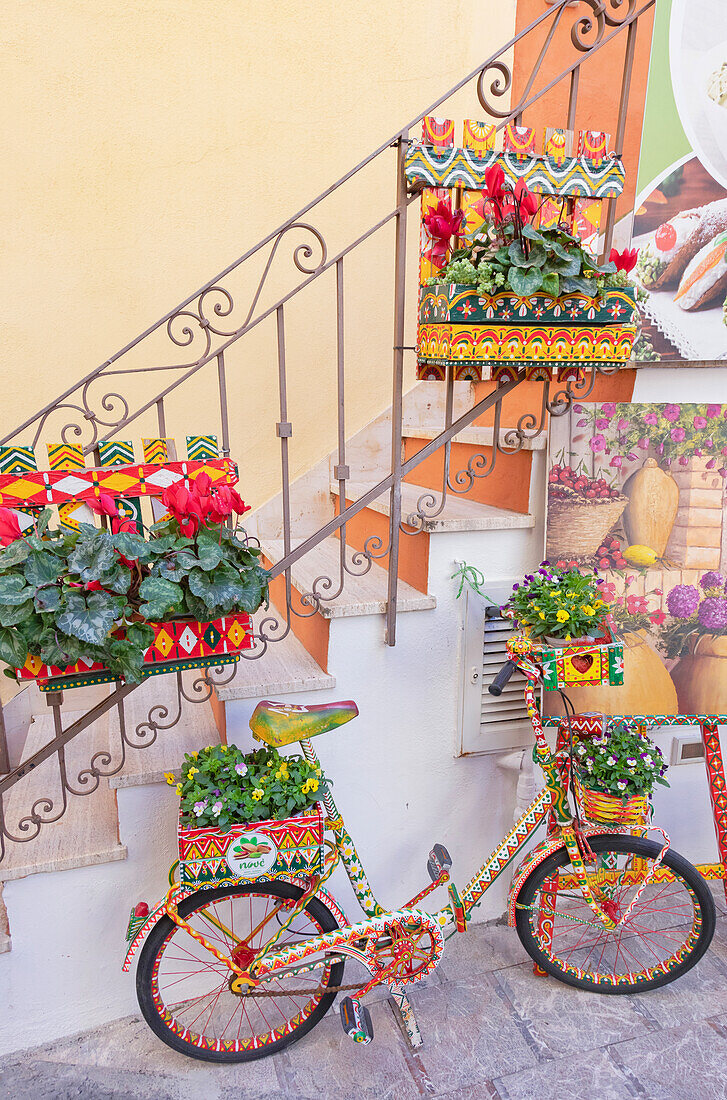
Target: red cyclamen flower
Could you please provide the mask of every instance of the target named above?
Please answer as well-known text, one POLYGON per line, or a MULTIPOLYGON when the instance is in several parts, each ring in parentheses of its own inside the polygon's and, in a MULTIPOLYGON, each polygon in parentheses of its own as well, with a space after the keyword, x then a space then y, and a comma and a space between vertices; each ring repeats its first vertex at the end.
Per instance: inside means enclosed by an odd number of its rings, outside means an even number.
POLYGON ((628 274, 633 270, 636 265, 638 258, 638 249, 627 249, 620 253, 615 249, 612 249, 609 258, 610 262, 615 263, 617 270, 622 270, 628 274))
POLYGON ((449 247, 450 238, 458 234, 462 225, 463 217, 463 211, 452 212, 450 200, 441 200, 434 211, 424 216, 423 221, 426 228, 433 240, 432 257, 435 262, 444 260, 449 247))
POLYGON ((12 542, 21 537, 22 533, 17 517, 14 512, 9 509, 4 507, 0 507, 0 542, 3 547, 7 547, 12 542))

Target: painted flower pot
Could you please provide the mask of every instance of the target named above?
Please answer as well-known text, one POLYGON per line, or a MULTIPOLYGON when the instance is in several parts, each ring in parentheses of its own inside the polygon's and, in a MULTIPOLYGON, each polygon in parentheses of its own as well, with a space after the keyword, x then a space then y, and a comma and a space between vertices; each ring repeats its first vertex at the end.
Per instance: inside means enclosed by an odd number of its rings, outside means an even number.
POLYGON ((623 521, 629 544, 649 547, 659 557, 663 557, 679 509, 679 488, 672 475, 661 469, 653 458, 648 458, 640 469, 627 480, 624 489, 628 497, 628 503, 623 515, 623 521))
POLYGON ((202 888, 303 874, 317 874, 323 869, 325 820, 321 802, 314 807, 290 818, 265 820, 260 822, 232 824, 227 832, 211 827, 194 828, 180 823, 178 827, 180 884, 189 887, 202 888))
MULTIPOLYGON (((156 631, 154 641, 145 652, 143 674, 145 678, 152 675, 178 671, 188 668, 213 666, 237 662, 241 652, 252 647, 252 622, 248 613, 234 613, 209 622, 201 622, 188 618, 183 618, 148 624, 156 631)), ((118 678, 103 667, 101 662, 82 660, 72 665, 63 667, 43 664, 39 658, 29 655, 23 667, 15 670, 18 680, 36 680, 41 691, 58 690, 98 683, 112 682, 118 678)))
POLYGON ((671 673, 678 699, 679 713, 690 714, 727 714, 727 636, 705 635, 697 640, 692 653, 681 658, 671 673))
MULTIPOLYGON (((658 714, 679 714, 680 709, 677 699, 677 693, 668 670, 656 650, 649 644, 647 631, 641 630, 637 632, 626 632, 620 640, 623 648, 623 686, 611 686, 605 683, 585 688, 575 685, 570 685, 567 692, 577 712, 599 712, 607 715, 658 714)), ((542 707, 547 715, 563 714, 562 702, 558 694, 544 694, 542 707)))
POLYGON ((522 297, 509 290, 482 296, 474 286, 440 283, 421 288, 418 339, 418 378, 423 379, 445 379, 448 365, 453 365, 456 379, 477 381, 504 377, 523 367, 528 377, 547 377, 554 369, 561 373, 592 365, 626 363, 631 357, 638 315, 634 287, 606 289, 599 297, 576 293, 554 297, 541 293, 522 297))
MULTIPOLYGON (((577 685, 594 685, 608 684, 616 686, 623 684, 623 646, 616 639, 610 627, 606 626, 602 635, 596 640, 586 641, 579 645, 576 641, 560 642, 554 646, 551 642, 545 641, 534 649, 534 654, 543 671, 543 686, 546 692, 577 685)), ((593 705, 583 709, 594 710, 593 705)))

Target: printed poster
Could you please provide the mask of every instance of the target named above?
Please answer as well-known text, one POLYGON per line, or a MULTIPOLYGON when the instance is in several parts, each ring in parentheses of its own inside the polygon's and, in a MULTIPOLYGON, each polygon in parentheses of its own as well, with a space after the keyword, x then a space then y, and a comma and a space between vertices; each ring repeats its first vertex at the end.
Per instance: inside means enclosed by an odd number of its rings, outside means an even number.
POLYGON ((644 333, 636 350, 641 360, 677 360, 708 361, 727 358, 727 0, 660 0, 657 5, 633 227, 633 245, 641 250, 636 274, 648 295, 643 305, 644 333))

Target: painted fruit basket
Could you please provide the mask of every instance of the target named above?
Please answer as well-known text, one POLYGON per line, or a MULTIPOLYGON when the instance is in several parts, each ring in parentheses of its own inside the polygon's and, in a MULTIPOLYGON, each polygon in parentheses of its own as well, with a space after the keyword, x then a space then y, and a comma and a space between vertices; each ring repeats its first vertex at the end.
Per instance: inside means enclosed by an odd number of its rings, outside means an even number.
POLYGON ((523 366, 529 377, 548 377, 555 367, 563 378, 569 372, 596 364, 621 364, 631 359, 638 318, 635 287, 608 288, 597 297, 576 293, 555 297, 540 293, 521 297, 509 290, 483 296, 471 285, 439 283, 421 288, 418 335, 418 378, 445 380, 447 366, 453 365, 455 379, 477 381, 513 376, 523 366))
MULTIPOLYGON (((204 667, 235 663, 242 651, 251 648, 253 643, 251 617, 246 613, 234 613, 209 622, 201 622, 187 618, 151 623, 155 633, 154 641, 145 652, 143 674, 145 678, 152 675, 180 671, 187 668, 204 667)), ((23 667, 16 670, 17 680, 36 680, 41 691, 53 691, 92 684, 114 682, 118 677, 98 662, 82 660, 70 666, 60 667, 42 663, 39 658, 29 655, 23 667)))
POLYGON ((552 691, 561 688, 586 685, 598 685, 623 686, 623 644, 617 639, 610 626, 606 625, 602 636, 591 642, 583 644, 567 644, 560 647, 548 646, 547 642, 533 646, 532 654, 543 669, 543 689, 552 691))
POLYGON ((231 825, 229 831, 222 831, 213 827, 193 828, 178 824, 180 884, 188 887, 201 888, 302 874, 317 874, 323 869, 325 820, 321 802, 294 817, 231 825))

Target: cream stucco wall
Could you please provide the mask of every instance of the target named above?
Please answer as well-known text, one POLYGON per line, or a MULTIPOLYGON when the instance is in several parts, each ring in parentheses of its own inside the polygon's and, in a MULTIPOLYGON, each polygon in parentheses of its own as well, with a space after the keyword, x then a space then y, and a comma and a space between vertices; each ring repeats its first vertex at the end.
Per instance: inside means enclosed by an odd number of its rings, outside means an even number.
MULTIPOLYGON (((336 179, 513 34, 515 0, 384 2, 345 5, 329 0, 285 0, 274 5, 238 0, 130 0, 121 5, 103 0, 11 0, 0 14, 5 158, 2 180, 2 267, 3 433, 104 360, 336 179)), ((327 276, 288 312, 288 359, 293 475, 300 473, 329 450, 335 440, 333 278, 327 276)), ((357 430, 390 402, 391 230, 389 226, 345 268, 347 291, 346 341, 349 432, 357 430)), ((240 459, 245 496, 257 505, 278 491, 276 362, 273 324, 265 323, 229 355, 234 457, 240 459)), ((318 218, 333 253, 391 208, 394 186, 392 154, 318 218)), ((169 406, 168 433, 218 430, 210 367, 169 406)), ((482 117, 472 91, 450 104, 451 117, 482 117)), ((281 253, 271 292, 290 284, 290 250, 281 253)), ((145 365, 171 362, 169 342, 148 353, 145 365)), ((149 417, 123 433, 121 438, 157 433, 149 417)), ((49 421, 40 441, 52 442, 70 415, 49 421)), ((151 389, 119 378, 114 386, 129 397, 151 389)), ((233 286, 240 314, 254 281, 233 286)), ((171 376, 155 374, 155 387, 171 376)))

